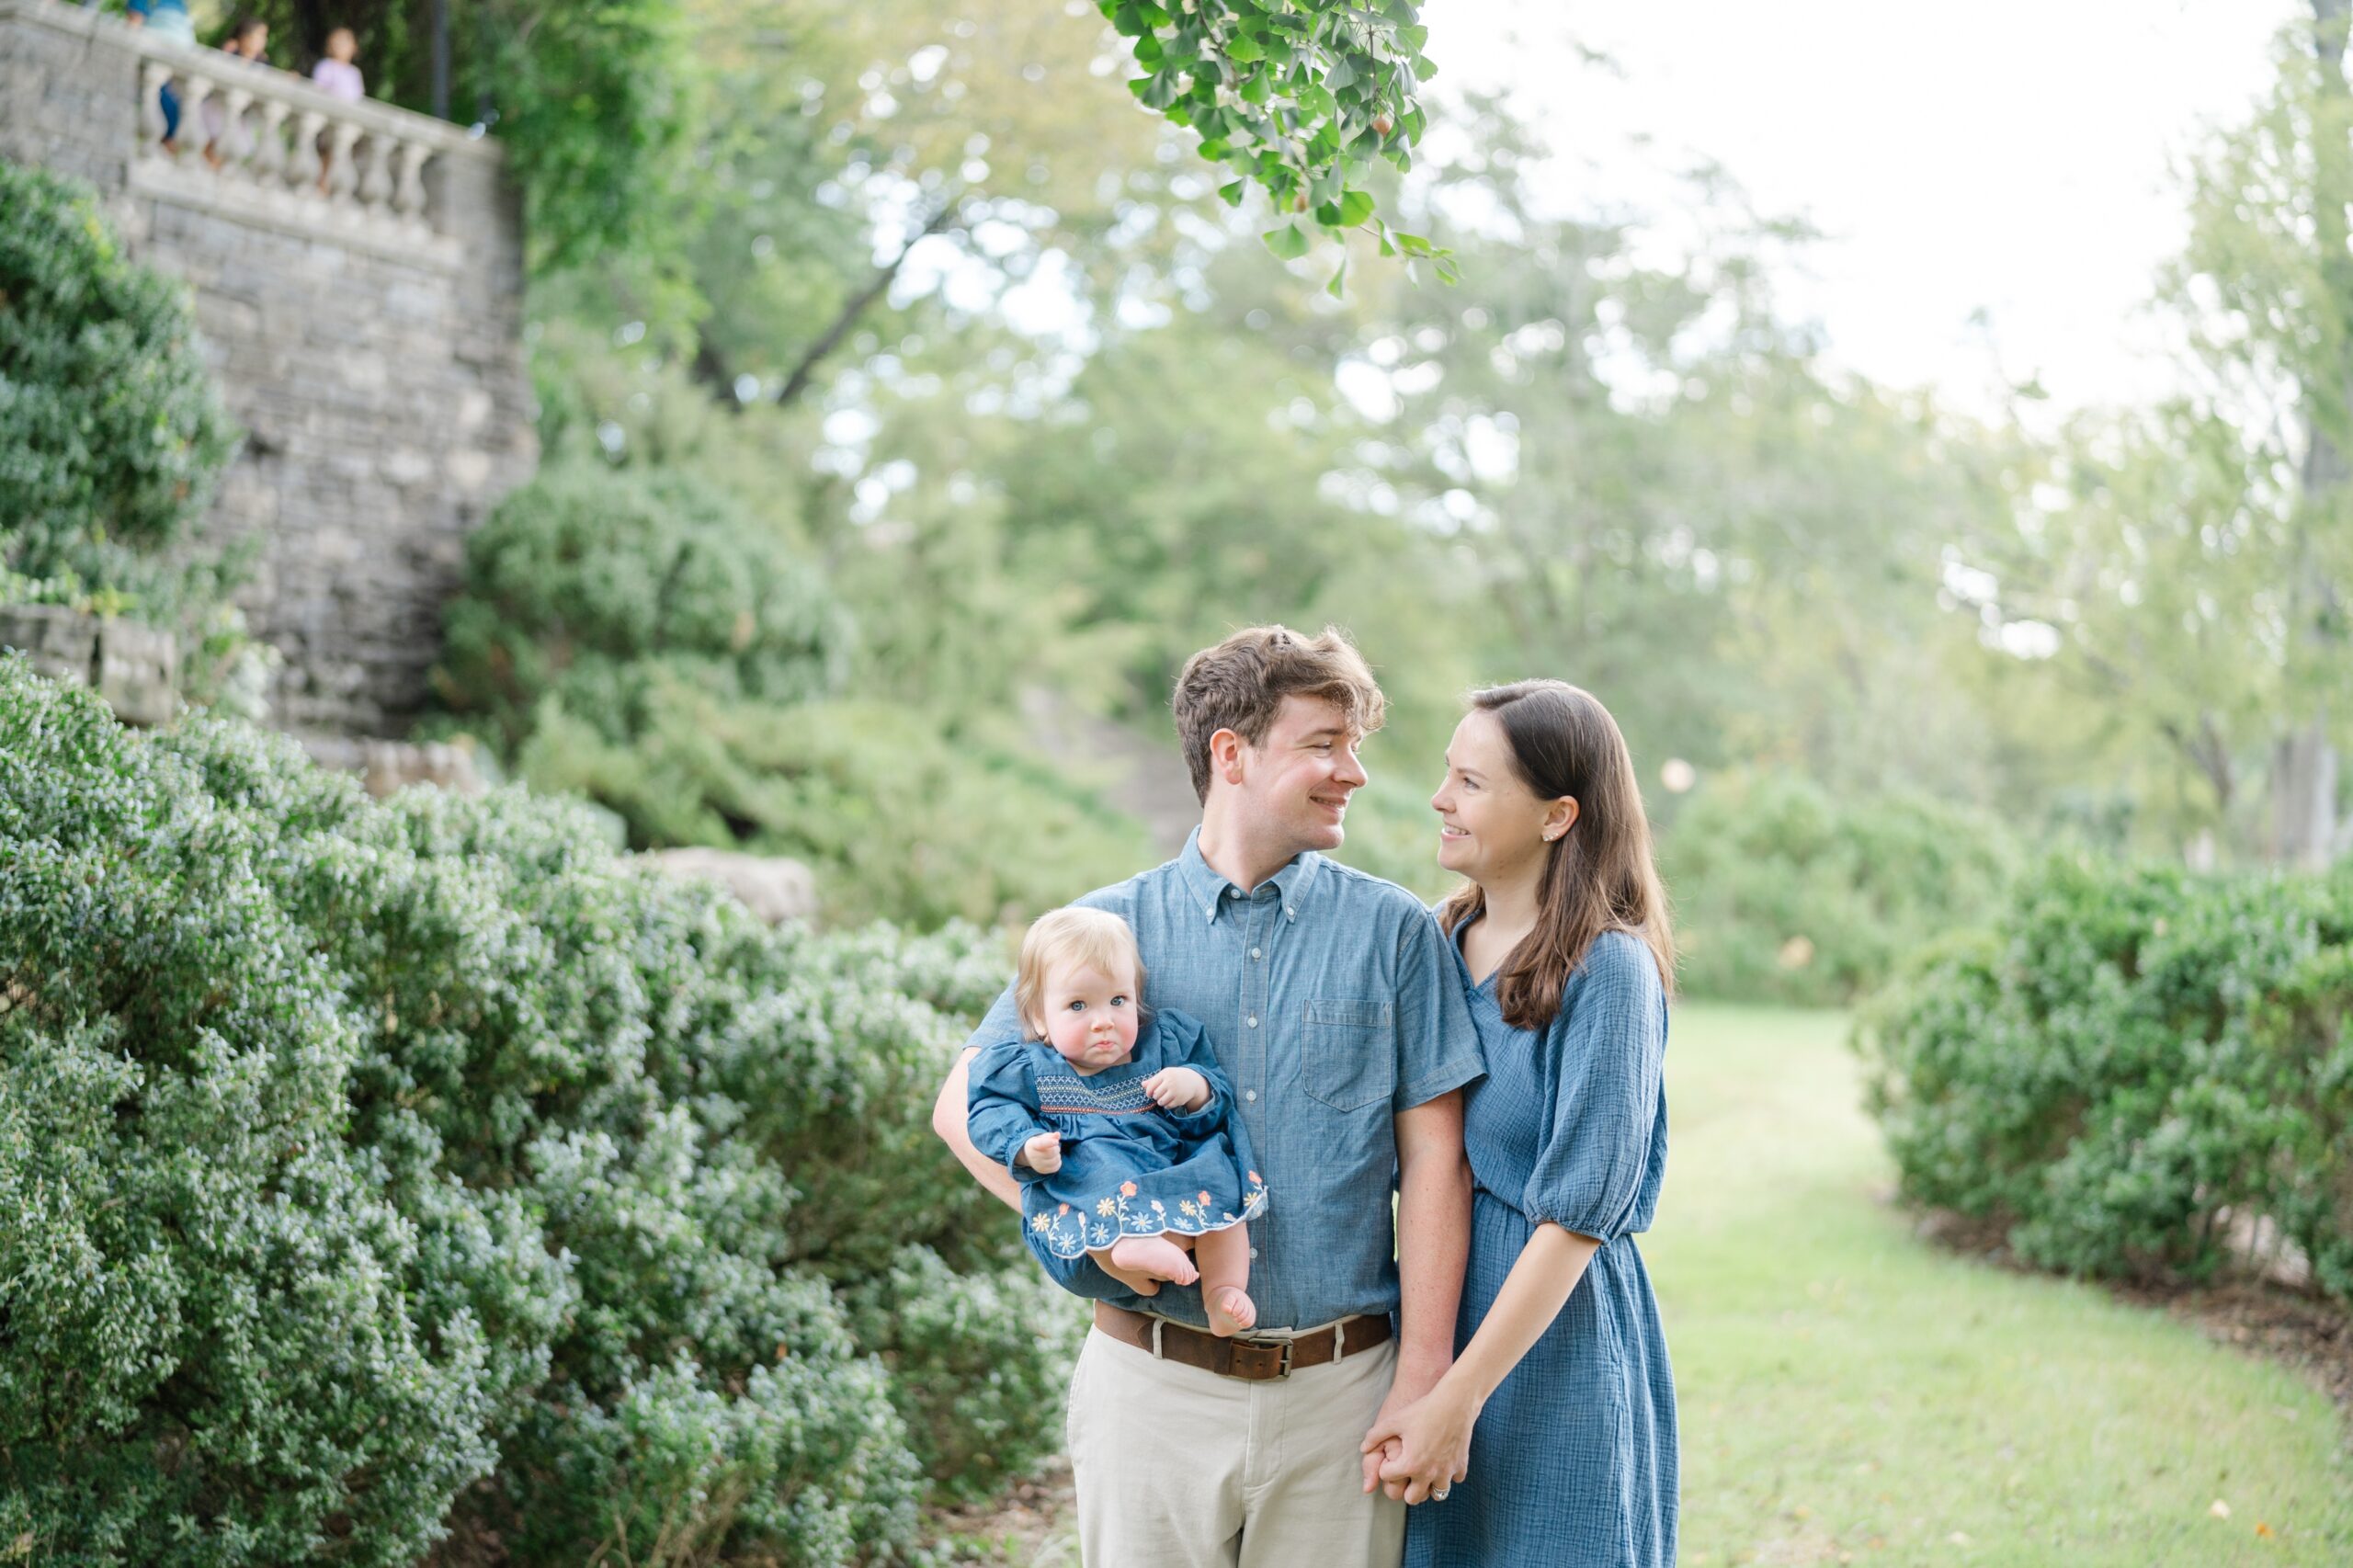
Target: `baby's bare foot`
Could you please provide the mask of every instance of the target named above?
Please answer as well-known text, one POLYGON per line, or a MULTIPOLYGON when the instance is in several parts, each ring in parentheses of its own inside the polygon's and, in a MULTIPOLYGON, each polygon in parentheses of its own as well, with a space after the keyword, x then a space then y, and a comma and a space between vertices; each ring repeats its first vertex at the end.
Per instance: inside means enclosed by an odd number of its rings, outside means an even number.
POLYGON ((1194 1283, 1199 1272, 1185 1251, 1161 1236, 1124 1238, 1111 1247, 1109 1256, 1120 1267, 1183 1286, 1194 1283))
POLYGON ((1219 1336, 1229 1336, 1254 1327, 1256 1314, 1254 1301, 1241 1286, 1226 1286, 1212 1291, 1205 1303, 1211 1333, 1219 1336))

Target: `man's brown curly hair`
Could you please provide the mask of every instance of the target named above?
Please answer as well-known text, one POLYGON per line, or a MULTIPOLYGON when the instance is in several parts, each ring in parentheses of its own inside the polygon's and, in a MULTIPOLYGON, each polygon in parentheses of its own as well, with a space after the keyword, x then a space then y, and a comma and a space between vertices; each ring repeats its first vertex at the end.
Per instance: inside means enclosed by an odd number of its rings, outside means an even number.
POLYGON ((1379 730, 1385 718, 1386 700, 1364 659, 1343 631, 1331 625, 1311 639, 1279 625, 1245 629, 1189 658, 1176 681, 1171 702, 1178 734, 1198 798, 1206 802, 1211 774, 1209 741, 1221 729, 1231 730, 1253 747, 1262 744, 1286 697, 1300 696, 1330 701, 1360 734, 1379 730))

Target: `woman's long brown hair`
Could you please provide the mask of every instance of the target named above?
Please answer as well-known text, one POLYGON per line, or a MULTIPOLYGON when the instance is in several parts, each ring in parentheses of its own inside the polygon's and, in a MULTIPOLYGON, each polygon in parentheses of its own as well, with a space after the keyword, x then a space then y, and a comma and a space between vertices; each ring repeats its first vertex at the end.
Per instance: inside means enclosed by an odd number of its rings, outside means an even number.
MULTIPOLYGON (((1499 720, 1521 780, 1542 801, 1572 796, 1580 809, 1572 828, 1551 845, 1539 890, 1537 924, 1499 964, 1495 995, 1506 1022, 1521 1028, 1541 1029, 1558 1012, 1565 983, 1597 936, 1623 929, 1650 948, 1667 994, 1674 994, 1675 949, 1665 893, 1655 868, 1650 830, 1629 749, 1616 722, 1601 702, 1579 687, 1558 680, 1530 679, 1473 692, 1468 701, 1499 720)), ((1475 882, 1467 882, 1446 900, 1438 915, 1448 935, 1484 912, 1484 894, 1475 882)))

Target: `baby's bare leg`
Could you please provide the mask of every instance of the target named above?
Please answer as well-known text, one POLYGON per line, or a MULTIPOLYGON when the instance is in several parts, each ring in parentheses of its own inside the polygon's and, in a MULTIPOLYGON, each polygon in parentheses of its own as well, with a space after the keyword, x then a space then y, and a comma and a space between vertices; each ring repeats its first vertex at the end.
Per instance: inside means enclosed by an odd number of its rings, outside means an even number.
POLYGON ((1124 1237, 1108 1249, 1108 1260, 1122 1269, 1182 1285, 1192 1284, 1199 1277, 1199 1271, 1186 1253, 1165 1235, 1124 1237))
POLYGON ((1212 1333, 1224 1337, 1252 1328, 1256 1322, 1256 1307, 1245 1290, 1249 1270, 1249 1242, 1245 1225, 1238 1224, 1203 1234, 1195 1241, 1195 1256, 1199 1266, 1203 1299, 1212 1333))

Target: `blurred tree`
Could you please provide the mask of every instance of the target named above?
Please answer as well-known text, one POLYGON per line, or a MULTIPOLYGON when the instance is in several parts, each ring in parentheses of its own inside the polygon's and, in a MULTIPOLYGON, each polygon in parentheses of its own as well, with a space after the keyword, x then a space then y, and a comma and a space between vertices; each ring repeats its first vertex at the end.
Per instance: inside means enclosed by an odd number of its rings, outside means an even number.
POLYGON ((2313 192, 2310 230, 2328 307, 2318 323, 2326 331, 2296 344, 2309 356, 2297 368, 2297 383, 2309 434, 2301 473, 2302 494, 2294 526, 2288 622, 2290 676, 2298 699, 2273 746, 2273 854, 2278 860, 2307 868, 2322 867, 2342 847, 2337 819, 2338 751, 2331 722, 2331 688, 2342 682, 2348 639, 2348 525, 2353 519, 2353 246, 2347 204, 2353 201, 2353 98, 2345 74, 2348 0, 2313 0, 2315 80, 2309 111, 2313 192))
POLYGON ((1342 373, 1371 403, 1392 409, 1367 472, 1402 493, 1415 521, 1472 564, 1488 613, 1474 619, 1483 664, 1501 675, 1557 674, 1600 693, 1628 725, 1641 756, 1785 761, 1845 788, 1909 785, 1972 795, 1992 786, 1971 768, 1977 716, 1948 678, 1971 640, 1936 615, 1943 544, 2006 512, 2025 469, 2004 437, 1818 368, 1813 334, 1784 320, 1767 281, 1775 260, 1809 238, 1801 226, 1760 219, 1721 173, 1698 171, 1672 244, 1608 224, 1553 217, 1530 199, 1524 174, 1541 153, 1496 105, 1474 103, 1463 127, 1471 153, 1438 170, 1426 198, 1434 213, 1457 213, 1465 281, 1444 296, 1392 289, 1342 373))
POLYGON ((1203 202, 1211 188, 1159 124, 1118 93, 1074 86, 1113 67, 1108 34, 1087 5, 974 0, 949 12, 909 0, 690 0, 715 83, 710 142, 715 210, 693 239, 693 278, 703 318, 693 347, 697 376, 729 401, 795 403, 855 332, 878 326, 878 311, 950 290, 961 313, 990 307, 1007 289, 1080 256, 1122 266, 1169 206, 1203 202))
POLYGON ((2273 91, 2246 123, 2221 131, 2192 171, 2189 243, 2165 276, 2161 297, 2185 333, 2191 393, 2146 415, 2077 424, 2063 443, 2067 503, 2030 509, 1991 540, 1981 598, 1989 619, 2058 648, 2052 672, 2174 755, 2203 798, 2177 818, 2200 859, 2213 852, 2213 835, 2278 863, 2318 867, 2352 846, 2353 825, 2338 812, 2353 544, 2353 256, 2347 214, 2353 199, 2353 98, 2344 73, 2344 0, 2316 0, 2314 23, 2281 34, 2273 91))

